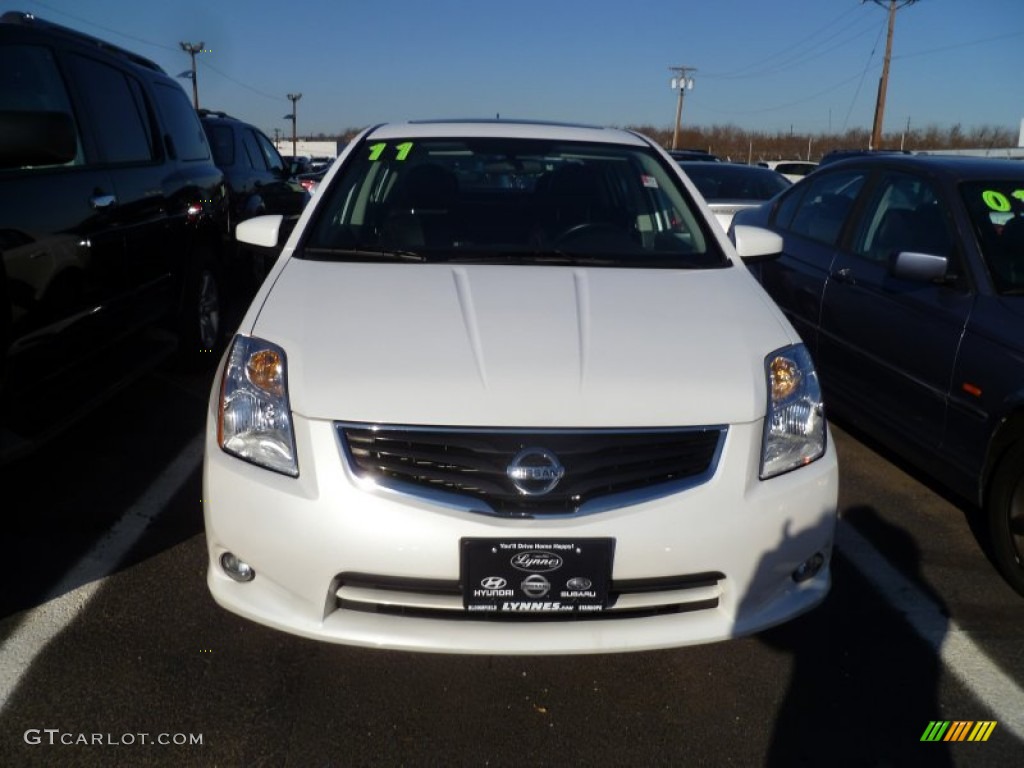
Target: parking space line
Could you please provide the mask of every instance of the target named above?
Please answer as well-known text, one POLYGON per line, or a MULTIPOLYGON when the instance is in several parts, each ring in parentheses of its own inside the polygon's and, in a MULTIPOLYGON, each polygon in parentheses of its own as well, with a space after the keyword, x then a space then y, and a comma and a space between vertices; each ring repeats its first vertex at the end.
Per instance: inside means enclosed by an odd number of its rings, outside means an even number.
POLYGON ((185 447, 97 544, 73 566, 47 595, 45 602, 23 614, 18 626, 0 647, 0 714, 5 710, 20 682, 49 643, 82 612, 102 584, 102 579, 115 571, 118 565, 137 543, 153 520, 159 515, 201 462, 203 450, 203 435, 199 434, 185 447))
MULTIPOLYGON (((22 679, 49 643, 85 609, 102 584, 102 578, 112 573, 201 462, 204 436, 200 435, 192 440, 94 548, 79 561, 50 592, 48 601, 26 612, 18 626, 0 647, 0 714, 6 709, 22 679)), ((941 660, 950 673, 982 703, 989 707, 1001 727, 1024 741, 1024 715, 1019 706, 1024 699, 1024 689, 997 667, 956 623, 920 589, 896 569, 848 522, 840 519, 837 531, 837 546, 890 605, 895 608, 941 660)))
POLYGON ((1021 708, 1024 690, 989 659, 978 645, 920 589, 890 564, 874 546, 847 521, 840 519, 837 531, 837 545, 842 554, 853 563, 862 576, 870 581, 884 599, 902 615, 918 636, 922 638, 941 660, 945 668, 981 702, 990 708, 1001 729, 1009 730, 1019 739, 1024 740, 1024 712, 1021 708))

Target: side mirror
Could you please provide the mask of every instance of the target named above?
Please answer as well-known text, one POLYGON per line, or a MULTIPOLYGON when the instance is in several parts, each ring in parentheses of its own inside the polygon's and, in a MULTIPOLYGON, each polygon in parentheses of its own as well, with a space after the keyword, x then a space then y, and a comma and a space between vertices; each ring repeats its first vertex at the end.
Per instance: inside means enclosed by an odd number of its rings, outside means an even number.
POLYGON ((946 280, 949 264, 948 257, 918 252, 904 251, 896 254, 890 265, 890 272, 894 277, 921 282, 941 282, 946 280))
POLYGON ((783 240, 780 235, 764 228, 746 225, 735 225, 730 228, 730 235, 739 256, 746 262, 754 262, 778 257, 783 251, 783 240))
POLYGON ((73 161, 77 154, 77 138, 71 115, 63 112, 47 111, 18 111, 2 110, 0 114, 0 168, 8 169, 29 166, 60 165, 73 161))
POLYGON ((278 246, 281 228, 284 217, 279 214, 259 216, 242 221, 237 226, 235 232, 236 239, 240 242, 245 244, 269 248, 274 248, 278 246))

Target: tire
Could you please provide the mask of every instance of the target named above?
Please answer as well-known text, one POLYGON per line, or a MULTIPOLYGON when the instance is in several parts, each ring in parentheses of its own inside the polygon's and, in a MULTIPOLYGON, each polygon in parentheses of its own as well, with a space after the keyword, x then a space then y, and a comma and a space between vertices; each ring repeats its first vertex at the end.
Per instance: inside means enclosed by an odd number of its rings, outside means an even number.
POLYGON ((179 349, 178 356, 181 366, 193 370, 213 367, 219 358, 224 338, 224 311, 220 273, 212 256, 207 250, 198 253, 193 265, 186 276, 178 325, 179 349))
POLYGON ((986 511, 992 555, 995 565, 1006 580, 1018 593, 1024 595, 1024 441, 1019 441, 1008 450, 998 467, 992 485, 986 511))

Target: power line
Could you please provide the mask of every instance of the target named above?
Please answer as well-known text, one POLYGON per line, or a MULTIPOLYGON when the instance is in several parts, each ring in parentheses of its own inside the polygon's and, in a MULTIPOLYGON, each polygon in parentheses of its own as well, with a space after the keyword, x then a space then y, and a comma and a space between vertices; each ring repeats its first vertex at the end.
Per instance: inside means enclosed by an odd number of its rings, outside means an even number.
MULTIPOLYGON (((716 79, 740 79, 763 76, 767 72, 778 71, 774 69, 765 70, 766 65, 778 68, 778 64, 768 64, 777 59, 782 59, 782 64, 787 64, 803 55, 800 45, 789 45, 783 49, 731 71, 720 73, 707 73, 703 76, 716 79)), ((850 8, 831 21, 814 31, 802 37, 801 45, 809 43, 812 50, 833 39, 851 27, 863 24, 863 17, 855 20, 823 40, 815 43, 814 39, 857 9, 850 8)))

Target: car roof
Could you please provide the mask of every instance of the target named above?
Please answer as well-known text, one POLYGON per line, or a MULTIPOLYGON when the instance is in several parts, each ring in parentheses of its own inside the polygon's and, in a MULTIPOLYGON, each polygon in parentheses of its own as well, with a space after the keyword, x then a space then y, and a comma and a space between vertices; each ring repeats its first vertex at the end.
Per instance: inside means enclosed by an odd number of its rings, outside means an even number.
POLYGON ((639 134, 626 130, 579 124, 521 120, 459 120, 413 121, 381 124, 368 130, 367 136, 375 139, 420 138, 521 138, 550 139, 566 141, 584 141, 639 146, 649 146, 652 142, 639 134))
POLYGON ((876 167, 901 168, 927 172, 933 175, 941 175, 954 181, 981 178, 1024 178, 1024 161, 998 158, 984 158, 963 156, 916 154, 902 154, 896 153, 859 156, 848 158, 829 164, 827 168, 876 167))
POLYGON ((152 60, 121 47, 71 28, 40 18, 31 13, 19 11, 5 11, 0 16, 0 25, 25 30, 31 30, 31 34, 51 35, 61 38, 67 42, 101 50, 145 70, 149 70, 165 77, 169 77, 164 69, 152 60))

